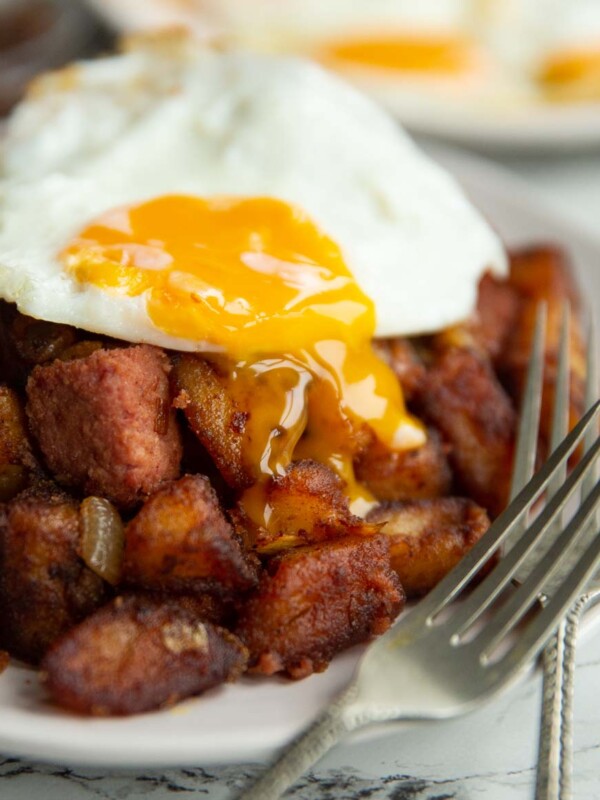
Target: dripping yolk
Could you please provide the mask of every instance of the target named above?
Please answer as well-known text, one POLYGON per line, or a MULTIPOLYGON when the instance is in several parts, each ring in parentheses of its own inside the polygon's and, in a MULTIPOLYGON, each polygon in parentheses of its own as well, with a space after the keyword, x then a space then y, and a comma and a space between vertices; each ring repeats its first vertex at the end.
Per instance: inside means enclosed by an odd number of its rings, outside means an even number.
POLYGON ((244 433, 243 456, 256 484, 247 494, 245 508, 257 525, 268 527, 270 515, 261 490, 272 476, 281 475, 293 460, 309 458, 326 464, 341 477, 356 511, 372 498, 355 482, 352 466, 358 433, 367 430, 394 450, 418 447, 425 441, 422 426, 406 412, 398 382, 388 366, 376 356, 371 344, 376 322, 374 305, 355 282, 338 246, 319 229, 301 209, 278 199, 264 198, 167 196, 111 211, 91 223, 62 251, 63 264, 80 283, 92 285, 119 297, 144 297, 148 315, 157 330, 191 343, 213 363, 235 405, 249 411, 244 433))
POLYGON ((456 75, 472 71, 478 62, 478 50, 468 38, 456 34, 416 33, 398 33, 385 35, 350 38, 326 43, 320 50, 320 57, 324 60, 362 67, 411 73, 456 75))

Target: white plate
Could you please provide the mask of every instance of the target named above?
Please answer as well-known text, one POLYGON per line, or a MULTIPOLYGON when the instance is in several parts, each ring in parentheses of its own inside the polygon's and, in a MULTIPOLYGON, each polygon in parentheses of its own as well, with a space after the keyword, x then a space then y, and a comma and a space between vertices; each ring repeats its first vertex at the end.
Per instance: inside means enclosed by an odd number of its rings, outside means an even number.
MULTIPOLYGON (((337 658, 326 672, 296 683, 274 679, 245 679, 238 684, 221 688, 170 710, 126 719, 85 719, 60 712, 46 701, 34 670, 12 665, 0 678, 0 752, 65 764, 122 767, 192 766, 263 759, 295 735, 348 681, 362 649, 356 648, 337 658)), ((484 162, 452 151, 436 149, 432 153, 459 178, 474 201, 494 223, 510 245, 552 240, 566 246, 574 258, 587 296, 597 301, 600 296, 600 243, 550 211, 518 181, 484 162)))
MULTIPOLYGON (((485 108, 462 109, 447 102, 443 108, 433 95, 429 98, 425 92, 417 98, 403 91, 396 95, 387 90, 378 99, 411 131, 486 150, 533 151, 577 151, 600 147, 600 103, 531 104, 521 109, 497 113, 485 108)), ((91 5, 120 32, 127 33, 143 29, 174 25, 184 25, 200 36, 209 34, 205 21, 198 16, 198 5, 179 0, 87 0, 91 5)))

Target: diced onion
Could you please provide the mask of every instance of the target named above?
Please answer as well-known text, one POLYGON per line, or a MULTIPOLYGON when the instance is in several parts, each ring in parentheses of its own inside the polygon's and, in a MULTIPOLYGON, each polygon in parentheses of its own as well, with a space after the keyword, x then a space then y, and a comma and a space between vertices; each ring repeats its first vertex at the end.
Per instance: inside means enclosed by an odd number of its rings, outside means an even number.
POLYGON ((124 527, 119 514, 111 502, 103 498, 93 497, 88 497, 81 504, 81 526, 82 532, 81 555, 88 567, 103 579, 112 585, 117 584, 120 576, 122 557, 124 545, 124 527))

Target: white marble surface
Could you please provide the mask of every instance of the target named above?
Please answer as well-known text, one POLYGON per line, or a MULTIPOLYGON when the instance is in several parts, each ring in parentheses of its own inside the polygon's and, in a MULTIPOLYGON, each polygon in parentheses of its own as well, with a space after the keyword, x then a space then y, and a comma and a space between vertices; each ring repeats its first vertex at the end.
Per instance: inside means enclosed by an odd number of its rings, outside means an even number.
MULTIPOLYGON (((415 726, 408 730, 391 730, 385 738, 355 745, 346 742, 322 761, 316 770, 286 796, 300 800, 471 800, 532 800, 539 714, 540 677, 536 676, 479 711, 460 720, 415 726)), ((91 800, 98 797, 108 800, 165 800, 177 797, 224 799, 230 796, 259 768, 255 764, 216 769, 204 764, 202 769, 115 773, 67 769, 0 757, 0 799, 5 800, 91 800)), ((542 190, 547 200, 600 236, 600 153, 561 159, 504 157, 499 161, 542 190)), ((600 635, 581 644, 577 674, 574 779, 575 800, 590 800, 600 797, 600 705, 597 701, 600 678, 600 635)))

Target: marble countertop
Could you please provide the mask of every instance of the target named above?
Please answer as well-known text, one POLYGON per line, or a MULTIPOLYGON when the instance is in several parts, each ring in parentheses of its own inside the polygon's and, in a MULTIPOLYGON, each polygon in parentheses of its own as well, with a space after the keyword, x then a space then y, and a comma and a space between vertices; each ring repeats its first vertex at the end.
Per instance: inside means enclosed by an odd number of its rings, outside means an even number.
MULTIPOLYGON (((387 736, 355 744, 350 740, 330 754, 285 797, 297 800, 462 800, 533 800, 541 686, 538 674, 478 711, 458 720, 414 725, 409 728, 391 728, 387 736)), ((249 763, 236 766, 150 772, 75 770, 0 757, 0 797, 4 800, 93 800, 164 800, 178 797, 226 799, 261 767, 249 763)), ((543 192, 547 201, 600 237, 600 153, 557 158, 507 157, 497 160, 543 192)), ((574 800, 589 800, 600 797, 600 705, 597 701, 600 678, 600 635, 582 641, 578 661, 575 713, 574 800)))

